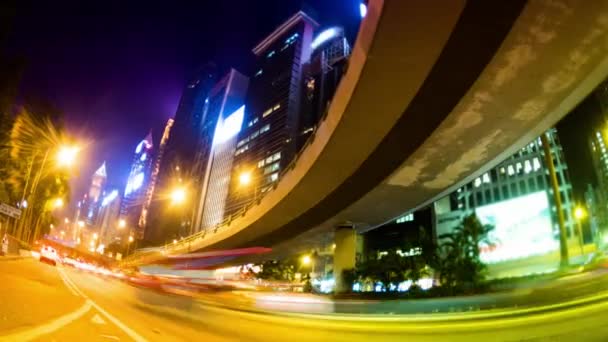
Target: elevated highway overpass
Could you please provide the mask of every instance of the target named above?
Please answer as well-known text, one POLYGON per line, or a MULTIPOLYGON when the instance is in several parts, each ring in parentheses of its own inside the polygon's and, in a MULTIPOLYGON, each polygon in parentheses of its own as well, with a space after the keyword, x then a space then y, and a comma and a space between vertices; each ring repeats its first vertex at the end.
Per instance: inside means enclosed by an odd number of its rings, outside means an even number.
MULTIPOLYGON (((271 246, 277 252, 310 246, 321 233, 334 231, 336 227, 351 226, 360 231, 377 227, 408 211, 424 206, 471 180, 514 152, 552 126, 585 97, 608 75, 608 1, 449 1, 445 2, 386 0, 372 0, 361 26, 346 73, 325 116, 309 142, 272 191, 241 213, 223 224, 163 248, 162 254, 177 254, 197 251, 254 246, 271 246)), ((127 263, 147 262, 163 256, 159 251, 135 254, 127 263)), ((349 246, 350 233, 341 234, 338 239, 349 246)), ((339 243, 335 253, 341 256, 342 248, 339 243)), ((348 261, 355 258, 346 252, 348 261)))

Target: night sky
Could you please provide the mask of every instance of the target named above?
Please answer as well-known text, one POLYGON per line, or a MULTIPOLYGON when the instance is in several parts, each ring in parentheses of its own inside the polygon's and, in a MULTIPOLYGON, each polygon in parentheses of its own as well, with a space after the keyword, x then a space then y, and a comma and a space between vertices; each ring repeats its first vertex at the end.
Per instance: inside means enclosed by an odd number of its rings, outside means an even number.
MULTIPOLYGON (((64 113, 67 127, 71 133, 87 143, 79 169, 79 174, 73 185, 73 195, 78 197, 85 192, 93 172, 102 161, 107 161, 110 184, 123 187, 128 173, 133 151, 137 143, 152 129, 156 144, 166 120, 174 115, 182 90, 188 77, 197 66, 213 61, 223 68, 232 66, 250 75, 251 49, 283 21, 303 6, 301 1, 275 0, 222 1, 97 1, 95 5, 84 2, 38 1, 31 3, 19 0, 8 48, 9 53, 24 58, 26 64, 21 84, 21 96, 32 96, 50 101, 64 113)), ((348 37, 355 37, 358 24, 358 0, 307 0, 304 5, 315 9, 322 27, 338 24, 345 26, 348 37)))

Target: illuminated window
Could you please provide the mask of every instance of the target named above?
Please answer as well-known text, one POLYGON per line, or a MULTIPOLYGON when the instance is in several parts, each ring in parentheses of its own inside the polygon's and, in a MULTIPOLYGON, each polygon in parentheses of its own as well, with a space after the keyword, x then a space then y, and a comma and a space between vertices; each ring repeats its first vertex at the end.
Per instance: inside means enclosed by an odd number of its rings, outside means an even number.
POLYGON ((287 44, 291 44, 296 41, 299 36, 299 33, 294 33, 294 34, 290 36, 290 37, 285 40, 286 45, 287 44))
POLYGON ((482 182, 488 184, 486 183, 491 183, 490 178, 488 173, 485 173, 482 177, 482 182))
POLYGON ((536 156, 533 160, 533 170, 536 171, 540 169, 541 167, 539 160, 536 156))
POLYGON ((281 106, 280 103, 278 103, 273 107, 273 111, 274 111, 278 110, 281 106))
POLYGON ((310 127, 302 131, 302 134, 306 134, 311 132, 315 129, 312 127, 310 127))
POLYGON ((272 51, 267 54, 267 58, 270 58, 275 55, 275 51, 274 50, 272 51))
POLYGON ((480 178, 476 178, 474 182, 474 186, 477 187, 479 187, 481 184, 482 183, 480 178))
POLYGON ((257 165, 258 167, 259 168, 263 167, 265 164, 265 160, 263 159, 259 161, 257 165))
POLYGON ((529 160, 525 160, 524 165, 524 172, 527 174, 531 172, 532 170, 532 166, 529 160))
POLYGON ((256 72, 255 77, 256 77, 262 74, 264 72, 262 71, 264 70, 260 69, 256 72))
POLYGON ((279 170, 279 163, 278 162, 271 164, 272 165, 266 167, 264 170, 264 174, 268 174, 279 170))
POLYGON ((277 181, 278 179, 278 172, 276 173, 271 174, 269 178, 271 182, 277 181))
POLYGON ((514 169, 512 165, 509 165, 507 168, 508 175, 510 176, 514 175, 515 171, 514 173, 514 169))
POLYGON ((235 155, 236 156, 237 156, 243 153, 249 149, 249 145, 244 145, 244 146, 236 150, 235 155))
POLYGON ((270 127, 270 124, 267 124, 260 129, 260 134, 264 133, 268 131, 270 127))
POLYGON ((399 223, 410 222, 414 220, 414 216, 413 213, 409 213, 409 214, 404 215, 396 219, 396 223, 399 224, 399 223))
POLYGON ((258 122, 258 118, 256 116, 255 118, 250 121, 249 120, 248 127, 250 127, 258 122))
POLYGON ((500 168, 500 173, 503 174, 507 173, 506 172, 505 168, 503 167, 500 168))
POLYGON ((263 117, 264 118, 271 114, 273 110, 271 109, 273 108, 271 108, 267 109, 266 111, 264 111, 262 115, 263 117))
POLYGON ((280 159, 281 157, 281 152, 278 152, 272 155, 272 157, 273 159, 271 160, 275 161, 280 159))
POLYGON ((249 142, 249 138, 248 137, 244 139, 243 139, 237 143, 237 147, 240 147, 246 143, 249 142))
POLYGON ((522 164, 519 162, 517 163, 516 164, 516 173, 520 174, 520 172, 523 168, 522 164))
POLYGON ((255 139, 259 134, 260 133, 259 130, 254 131, 251 135, 250 138, 250 140, 251 140, 255 139))

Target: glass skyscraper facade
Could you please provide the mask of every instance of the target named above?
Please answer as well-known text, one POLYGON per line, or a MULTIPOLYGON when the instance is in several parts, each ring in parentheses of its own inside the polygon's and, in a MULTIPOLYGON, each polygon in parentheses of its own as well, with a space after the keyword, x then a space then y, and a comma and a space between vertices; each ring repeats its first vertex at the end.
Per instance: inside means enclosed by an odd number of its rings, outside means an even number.
POLYGON ((251 78, 245 104, 245 120, 243 128, 239 134, 234 159, 229 198, 226 207, 226 215, 237 212, 256 197, 261 196, 276 184, 282 171, 292 159, 295 154, 301 110, 300 103, 303 65, 309 61, 311 53, 311 47, 314 31, 318 24, 304 12, 300 11, 283 23, 253 49, 255 56, 255 73, 251 78), (238 183, 239 175, 246 172, 251 174, 251 183, 245 188, 238 183))

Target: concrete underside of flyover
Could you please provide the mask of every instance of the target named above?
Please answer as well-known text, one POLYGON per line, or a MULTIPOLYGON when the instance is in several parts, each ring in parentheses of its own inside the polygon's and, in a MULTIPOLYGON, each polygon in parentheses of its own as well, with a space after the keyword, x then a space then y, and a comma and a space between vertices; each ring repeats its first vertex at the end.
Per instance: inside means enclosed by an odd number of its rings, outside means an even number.
POLYGON ((246 213, 229 224, 174 249, 174 253, 245 246, 271 246, 279 253, 297 251, 318 244, 318 237, 326 235, 345 222, 353 223, 360 230, 374 228, 408 211, 423 206, 448 193, 495 165, 553 125, 566 114, 608 75, 608 1, 499 2, 455 1, 439 4, 393 0, 372 1, 354 47, 348 70, 338 89, 327 116, 315 133, 314 139, 301 154, 291 170, 284 174, 277 187, 246 213))

